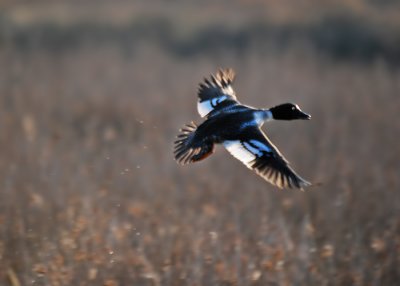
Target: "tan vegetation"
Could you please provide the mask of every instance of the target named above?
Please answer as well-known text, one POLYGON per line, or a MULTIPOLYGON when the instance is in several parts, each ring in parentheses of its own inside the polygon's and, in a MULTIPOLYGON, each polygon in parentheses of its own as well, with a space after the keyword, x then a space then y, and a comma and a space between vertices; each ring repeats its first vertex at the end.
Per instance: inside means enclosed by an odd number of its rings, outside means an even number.
POLYGON ((365 62, 350 58, 339 60, 302 42, 280 49, 247 45, 243 50, 211 48, 183 56, 151 41, 144 40, 131 46, 108 40, 101 44, 90 39, 64 50, 49 50, 38 44, 22 49, 14 42, 2 42, 0 49, 0 183, 0 285, 346 285, 396 285, 400 279, 400 156, 398 111, 400 106, 400 73, 395 63, 377 56, 365 62), (319 184, 306 191, 279 191, 245 168, 222 148, 204 162, 186 167, 179 166, 173 160, 172 143, 179 127, 191 120, 200 121, 195 108, 197 82, 220 66, 236 68, 238 75, 235 87, 241 101, 250 105, 269 106, 288 101, 297 102, 304 111, 312 114, 312 121, 303 122, 275 122, 264 126, 272 140, 305 178, 319 184))

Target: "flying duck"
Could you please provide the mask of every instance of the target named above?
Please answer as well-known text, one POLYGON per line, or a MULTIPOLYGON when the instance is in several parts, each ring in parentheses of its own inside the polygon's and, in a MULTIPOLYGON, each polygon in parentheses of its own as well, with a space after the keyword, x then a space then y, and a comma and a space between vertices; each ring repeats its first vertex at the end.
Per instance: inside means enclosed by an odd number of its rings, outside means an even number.
POLYGON ((197 126, 193 121, 181 129, 174 144, 174 152, 175 160, 182 165, 202 160, 211 155, 214 151, 215 144, 221 144, 235 157, 270 183, 280 188, 303 188, 312 185, 302 178, 290 167, 289 163, 272 143, 261 129, 264 122, 272 120, 293 120, 298 119, 309 120, 311 116, 301 111, 298 105, 291 103, 286 103, 267 109, 258 109, 239 103, 232 85, 235 75, 233 69, 221 69, 215 75, 211 75, 209 79, 205 78, 203 82, 199 84, 197 109, 201 117, 206 120, 197 126))

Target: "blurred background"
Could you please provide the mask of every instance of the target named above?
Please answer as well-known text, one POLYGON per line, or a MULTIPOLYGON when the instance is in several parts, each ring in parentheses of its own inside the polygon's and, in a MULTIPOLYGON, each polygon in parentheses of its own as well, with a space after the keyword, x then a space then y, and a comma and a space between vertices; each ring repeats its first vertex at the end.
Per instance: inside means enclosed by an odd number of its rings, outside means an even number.
POLYGON ((213 1, 45 1, 1 1, 0 13, 0 285, 7 285, 296 285, 398 285, 400 278, 400 119, 400 3, 394 0, 278 1, 269 0, 213 1), (294 102, 313 117, 311 121, 273 122, 263 127, 295 169, 309 181, 322 184, 302 192, 294 190, 279 191, 248 170, 220 146, 213 156, 197 164, 181 167, 173 160, 172 143, 179 128, 189 121, 201 122, 196 110, 197 83, 221 67, 233 67, 237 72, 235 87, 239 100, 245 104, 268 107, 285 102, 294 102))

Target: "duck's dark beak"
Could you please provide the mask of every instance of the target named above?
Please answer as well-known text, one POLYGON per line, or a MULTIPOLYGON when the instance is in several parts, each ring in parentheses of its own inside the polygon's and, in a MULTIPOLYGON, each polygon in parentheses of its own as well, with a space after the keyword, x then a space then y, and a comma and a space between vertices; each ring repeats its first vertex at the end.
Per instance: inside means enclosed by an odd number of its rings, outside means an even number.
POLYGON ((301 111, 299 113, 299 119, 305 120, 309 120, 311 119, 311 115, 301 111))

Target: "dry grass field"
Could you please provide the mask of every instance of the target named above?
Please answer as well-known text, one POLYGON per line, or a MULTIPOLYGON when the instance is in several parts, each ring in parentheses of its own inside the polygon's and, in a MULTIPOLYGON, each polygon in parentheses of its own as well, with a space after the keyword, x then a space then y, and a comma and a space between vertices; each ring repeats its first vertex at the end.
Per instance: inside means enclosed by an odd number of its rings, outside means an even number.
POLYGON ((291 8, 291 1, 275 2, 244 1, 230 5, 226 3, 197 5, 178 2, 139 3, 90 1, 85 4, 57 2, 3 4, 0 22, 0 285, 102 285, 106 286, 143 285, 400 285, 400 132, 399 5, 390 1, 355 1, 326 1, 327 6, 310 5, 301 0, 291 8), (273 122, 262 127, 299 173, 317 185, 303 192, 293 190, 279 191, 248 170, 220 146, 214 155, 201 163, 182 167, 173 160, 172 143, 179 127, 192 120, 200 122, 195 106, 198 81, 220 67, 232 67, 237 70, 236 90, 241 101, 249 105, 270 106, 284 102, 296 102, 313 117, 311 121, 273 122), (323 21, 334 11, 336 21, 323 21))

